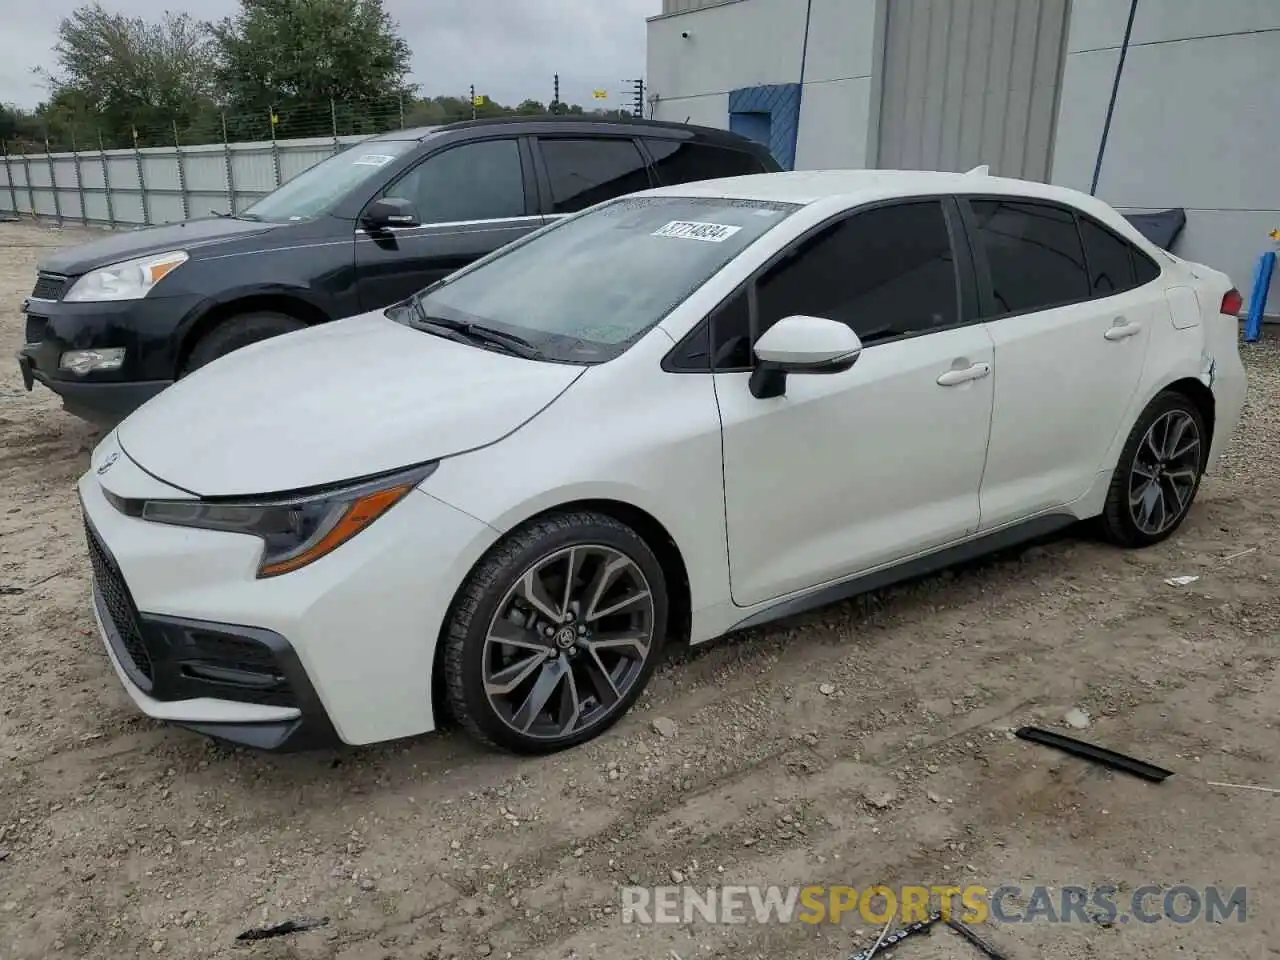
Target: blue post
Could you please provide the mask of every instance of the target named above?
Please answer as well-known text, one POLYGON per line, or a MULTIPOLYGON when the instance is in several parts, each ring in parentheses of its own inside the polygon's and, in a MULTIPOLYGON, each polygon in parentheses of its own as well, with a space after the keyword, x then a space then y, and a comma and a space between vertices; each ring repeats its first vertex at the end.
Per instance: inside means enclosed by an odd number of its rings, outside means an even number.
POLYGON ((1278 256, 1275 251, 1268 251, 1260 257, 1257 266, 1245 329, 1245 342, 1256 342, 1260 338, 1264 313, 1270 285, 1278 256))

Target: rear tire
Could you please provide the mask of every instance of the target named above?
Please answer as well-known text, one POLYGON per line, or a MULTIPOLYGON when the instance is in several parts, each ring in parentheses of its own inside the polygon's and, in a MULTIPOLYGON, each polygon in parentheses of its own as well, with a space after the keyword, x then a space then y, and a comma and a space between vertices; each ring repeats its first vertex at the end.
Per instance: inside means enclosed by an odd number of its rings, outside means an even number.
POLYGON ((1126 442, 1111 481, 1104 511, 1099 520, 1100 531, 1105 539, 1119 546, 1134 548, 1151 546, 1170 537, 1184 521, 1197 493, 1211 442, 1203 415, 1195 403, 1181 393, 1166 391, 1156 396, 1139 417, 1126 442))
POLYGON ((224 321, 207 333, 196 343, 180 373, 183 377, 210 362, 245 346, 280 335, 303 329, 308 325, 290 315, 274 312, 262 311, 238 315, 224 321))
POLYGON ((644 689, 660 659, 668 619, 668 600, 662 568, 652 550, 636 532, 612 517, 590 511, 572 511, 546 516, 510 534, 472 572, 456 597, 442 638, 447 712, 475 739, 520 754, 550 754, 598 737, 623 717, 644 689))

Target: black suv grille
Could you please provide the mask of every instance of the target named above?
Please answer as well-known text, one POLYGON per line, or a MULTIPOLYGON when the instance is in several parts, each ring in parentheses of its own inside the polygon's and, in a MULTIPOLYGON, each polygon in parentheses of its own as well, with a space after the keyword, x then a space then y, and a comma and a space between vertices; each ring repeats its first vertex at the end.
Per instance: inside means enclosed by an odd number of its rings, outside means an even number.
POLYGON ((30 297, 39 299, 56 301, 61 300, 66 290, 68 278, 59 275, 40 273, 30 297))
POLYGON ((154 679, 153 665, 141 632, 138 615, 130 593, 120 571, 91 526, 86 521, 85 528, 89 554, 94 573, 95 584, 104 606, 120 638, 135 671, 150 681, 154 679))

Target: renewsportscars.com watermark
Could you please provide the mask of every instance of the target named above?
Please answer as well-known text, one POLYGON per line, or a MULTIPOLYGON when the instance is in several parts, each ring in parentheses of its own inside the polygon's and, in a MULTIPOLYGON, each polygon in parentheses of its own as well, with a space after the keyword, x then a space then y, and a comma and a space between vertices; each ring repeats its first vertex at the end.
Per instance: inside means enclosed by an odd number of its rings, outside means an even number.
POLYGON ((1247 887, 1236 888, 1146 885, 1123 893, 1115 884, 1090 886, 1035 887, 1001 886, 876 886, 860 889, 849 886, 728 886, 699 888, 689 885, 621 888, 621 919, 624 924, 769 924, 776 923, 837 924, 849 917, 871 925, 924 923, 935 912, 966 924, 999 923, 1084 923, 1097 924, 1174 922, 1179 924, 1245 922, 1247 887))

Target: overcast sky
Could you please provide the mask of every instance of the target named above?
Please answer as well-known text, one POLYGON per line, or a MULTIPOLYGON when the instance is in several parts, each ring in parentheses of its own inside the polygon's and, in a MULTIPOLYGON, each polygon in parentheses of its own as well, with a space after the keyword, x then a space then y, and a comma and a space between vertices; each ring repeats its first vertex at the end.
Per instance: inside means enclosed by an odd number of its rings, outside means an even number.
MULTIPOLYGON (((616 106, 631 100, 625 81, 644 75, 645 62, 645 17, 661 12, 661 0, 383 0, 414 53, 411 79, 427 94, 465 95, 470 84, 496 101, 511 104, 526 98, 549 101, 553 91, 553 74, 560 72, 562 99, 589 105, 594 89, 607 89, 610 99, 600 106, 616 106)), ((47 95, 32 71, 37 66, 54 67, 52 49, 58 24, 83 0, 0 0, 0 101, 31 108, 47 95)), ((157 17, 166 9, 185 9, 205 19, 217 20, 238 8, 235 0, 101 0, 105 8, 132 16, 157 17)))

